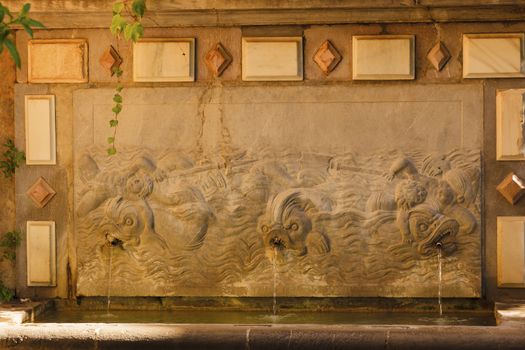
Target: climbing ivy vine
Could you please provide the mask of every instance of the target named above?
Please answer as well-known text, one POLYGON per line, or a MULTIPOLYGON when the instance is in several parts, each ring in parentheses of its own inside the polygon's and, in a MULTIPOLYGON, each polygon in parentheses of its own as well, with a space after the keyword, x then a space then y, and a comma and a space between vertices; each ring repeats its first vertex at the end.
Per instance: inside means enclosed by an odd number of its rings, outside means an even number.
MULTIPOLYGON (((112 20, 110 28, 111 33, 117 38, 117 53, 119 50, 119 43, 122 37, 126 40, 136 42, 144 35, 144 30, 142 22, 146 9, 146 0, 122 0, 114 3, 112 20)), ((123 71, 117 66, 112 73, 117 77, 117 84, 113 98, 114 105, 112 109, 113 115, 108 125, 113 129, 112 135, 106 139, 109 145, 107 149, 108 156, 117 154, 116 143, 116 139, 119 120, 119 116, 123 107, 123 98, 121 93, 123 89, 121 82, 121 78, 123 71)))
POLYGON ((8 139, 4 145, 6 149, 2 154, 3 158, 0 161, 0 168, 6 178, 11 178, 15 172, 16 168, 18 168, 21 163, 25 160, 25 153, 17 149, 14 144, 13 140, 8 139))
POLYGON ((21 64, 20 56, 14 42, 15 42, 14 36, 15 30, 13 27, 20 26, 26 31, 31 38, 33 38, 33 28, 44 28, 43 24, 29 17, 29 13, 31 6, 29 3, 24 4, 19 12, 16 16, 6 7, 0 2, 0 54, 6 47, 13 59, 17 67, 20 68, 21 64))

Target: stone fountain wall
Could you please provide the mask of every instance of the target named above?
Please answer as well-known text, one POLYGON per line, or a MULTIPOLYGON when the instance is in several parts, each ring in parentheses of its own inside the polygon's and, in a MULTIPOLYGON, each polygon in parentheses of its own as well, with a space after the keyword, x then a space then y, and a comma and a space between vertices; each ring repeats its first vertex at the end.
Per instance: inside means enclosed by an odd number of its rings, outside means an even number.
MULTIPOLYGON (((109 44, 117 45, 106 29, 50 30, 36 33, 36 38, 85 38, 89 46, 89 82, 85 84, 29 84, 27 78, 27 51, 21 50, 23 69, 18 70, 14 99, 17 147, 24 148, 24 96, 31 93, 56 95, 57 166, 21 166, 16 179, 16 227, 24 233, 27 220, 55 220, 57 241, 57 287, 27 287, 26 282, 26 255, 24 243, 17 253, 17 290, 24 297, 72 297, 80 295, 106 295, 108 271, 108 241, 122 240, 122 247, 113 248, 114 283, 112 289, 115 295, 198 295, 219 296, 272 295, 273 261, 276 265, 279 295, 326 296, 437 296, 437 257, 432 245, 441 239, 444 243, 444 296, 497 298, 503 296, 522 297, 522 290, 497 288, 496 215, 521 215, 523 204, 510 206, 493 188, 511 169, 523 177, 518 164, 495 162, 495 89, 523 87, 522 79, 462 79, 462 33, 525 32, 523 23, 444 23, 438 27, 430 24, 378 24, 370 25, 225 27, 147 29, 147 37, 196 37, 196 81, 192 83, 133 83, 131 46, 120 46, 124 61, 125 106, 119 131, 117 156, 109 159, 105 153, 113 80, 97 61, 109 44), (351 80, 351 35, 415 34, 415 80, 401 82, 360 82, 351 80), (304 82, 245 82, 241 80, 240 44, 242 36, 298 36, 304 37, 304 82), (215 80, 202 63, 208 49, 219 40, 229 49, 234 61, 221 77, 215 80), (327 77, 312 60, 313 53, 328 38, 343 56, 337 68, 327 77), (40 175, 58 192, 45 208, 36 208, 25 193, 40 175), (425 58, 439 37, 453 57, 439 73, 425 58)), ((18 34, 17 47, 27 47, 27 37, 18 34)))
POLYGON ((213 85, 206 87, 139 88, 127 89, 124 98, 127 102, 118 133, 118 153, 114 158, 106 156, 107 116, 112 89, 83 89, 74 92, 74 174, 75 236, 78 264, 78 294, 83 295, 106 295, 110 248, 112 256, 112 294, 129 296, 272 296, 275 263, 278 296, 349 296, 434 297, 437 292, 437 242, 444 246, 444 295, 458 297, 480 297, 480 197, 481 89, 473 86, 390 87, 378 86, 357 87, 343 86, 332 87, 280 86, 270 89, 258 87, 228 87, 213 85))

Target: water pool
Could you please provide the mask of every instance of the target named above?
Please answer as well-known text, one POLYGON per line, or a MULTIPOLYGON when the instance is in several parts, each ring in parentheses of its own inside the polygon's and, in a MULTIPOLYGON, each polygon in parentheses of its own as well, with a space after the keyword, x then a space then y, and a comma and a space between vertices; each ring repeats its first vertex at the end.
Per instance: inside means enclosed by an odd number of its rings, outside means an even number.
POLYGON ((155 323, 178 324, 314 324, 336 325, 341 324, 370 325, 452 325, 475 326, 495 326, 496 322, 492 313, 460 313, 446 314, 440 317, 437 313, 411 313, 389 312, 320 312, 304 311, 284 313, 276 315, 262 311, 211 311, 191 310, 161 311, 113 310, 107 311, 73 310, 50 310, 36 318, 35 323, 155 323))

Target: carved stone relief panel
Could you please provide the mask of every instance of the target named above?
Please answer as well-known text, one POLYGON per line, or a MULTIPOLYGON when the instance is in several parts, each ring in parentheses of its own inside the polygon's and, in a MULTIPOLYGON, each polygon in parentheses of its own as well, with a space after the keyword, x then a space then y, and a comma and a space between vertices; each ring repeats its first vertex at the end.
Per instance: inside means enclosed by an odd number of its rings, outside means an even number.
POLYGON ((476 297, 480 295, 480 165, 477 130, 479 91, 445 86, 433 90, 389 91, 381 87, 354 88, 343 101, 335 88, 222 88, 218 89, 174 88, 128 89, 126 98, 138 104, 128 109, 132 127, 121 130, 122 144, 116 157, 107 157, 98 126, 105 122, 104 102, 112 90, 80 90, 75 93, 75 231, 79 295, 105 295, 111 254, 112 294, 126 296, 272 296, 275 270, 279 296, 363 296, 436 297, 438 289, 437 264, 438 242, 443 250, 443 295, 451 297, 476 297), (155 132, 158 142, 139 126, 145 100, 149 117, 165 121, 162 129, 155 132), (417 138, 423 127, 413 130, 423 109, 431 124, 426 144, 417 138), (365 102, 380 94, 383 100, 373 104, 365 102), (471 122, 473 126, 461 134, 447 128, 465 129, 471 122), (409 141, 398 139, 394 124, 409 141), (318 129, 314 137, 307 125, 318 129), (360 134, 367 134, 368 142, 363 143, 360 134), (410 101, 401 101, 399 96, 410 96, 410 101), (433 113, 443 113, 443 118, 433 118, 433 113), (342 128, 345 138, 338 139, 342 128), (244 124, 251 123, 256 132, 244 124), (435 148, 446 144, 449 149, 435 148))

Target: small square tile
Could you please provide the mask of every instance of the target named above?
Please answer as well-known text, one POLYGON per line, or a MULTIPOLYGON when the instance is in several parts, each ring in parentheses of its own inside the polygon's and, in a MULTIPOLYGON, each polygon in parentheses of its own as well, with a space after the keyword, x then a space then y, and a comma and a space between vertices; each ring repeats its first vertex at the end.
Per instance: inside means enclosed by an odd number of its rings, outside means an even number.
POLYGON ((525 193, 525 183, 515 174, 511 172, 505 178, 497 187, 497 189, 510 204, 516 204, 525 193))
POLYGON ((114 71, 115 69, 120 67, 123 61, 123 60, 117 51, 113 46, 111 46, 107 49, 106 49, 100 58, 99 63, 110 73, 112 77, 113 76, 115 72, 114 71))
POLYGON ((443 42, 440 41, 431 49, 427 55, 427 58, 435 68, 437 71, 441 71, 450 59, 451 57, 450 53, 446 47, 443 42))
POLYGON ((43 177, 41 177, 27 190, 26 194, 34 203, 38 208, 42 208, 46 206, 49 201, 54 197, 56 193, 54 189, 47 183, 43 177))
POLYGON ((335 47, 331 43, 329 40, 326 40, 318 49, 314 55, 313 59, 323 72, 326 76, 332 71, 333 71, 342 59, 342 57, 335 47))
POLYGON ((232 62, 232 57, 219 42, 213 49, 208 52, 205 58, 205 62, 208 68, 214 75, 214 76, 219 77, 224 71, 232 62))

